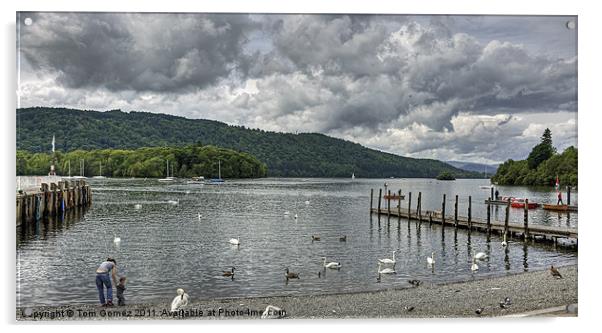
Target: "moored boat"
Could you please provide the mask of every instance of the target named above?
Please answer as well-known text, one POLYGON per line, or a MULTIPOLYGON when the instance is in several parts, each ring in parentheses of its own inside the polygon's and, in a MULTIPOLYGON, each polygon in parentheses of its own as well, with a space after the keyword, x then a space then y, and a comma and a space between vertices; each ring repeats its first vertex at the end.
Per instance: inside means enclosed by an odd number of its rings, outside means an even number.
MULTIPOLYGON (((511 207, 516 208, 525 208, 525 199, 521 198, 513 198, 511 202, 511 207)), ((528 205, 528 209, 534 209, 540 206, 539 205, 539 204, 535 202, 529 202, 528 205)))
POLYGON ((559 205, 547 204, 543 204, 543 209, 547 210, 560 211, 567 211, 569 210, 569 206, 567 205, 559 205))
POLYGON ((387 200, 389 199, 392 200, 404 200, 405 198, 405 196, 403 195, 399 196, 398 194, 386 194, 382 197, 387 200))

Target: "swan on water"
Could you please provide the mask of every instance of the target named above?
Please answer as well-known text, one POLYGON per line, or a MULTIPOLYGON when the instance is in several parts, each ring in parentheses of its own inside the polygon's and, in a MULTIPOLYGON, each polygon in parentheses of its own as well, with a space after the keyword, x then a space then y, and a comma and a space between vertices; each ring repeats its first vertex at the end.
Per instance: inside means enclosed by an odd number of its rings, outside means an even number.
POLYGON ((177 311, 187 305, 189 297, 182 288, 178 288, 177 291, 177 295, 173 300, 171 306, 171 311, 173 312, 177 311))
POLYGON ((432 252, 431 257, 427 257, 427 261, 428 265, 432 266, 433 264, 434 266, 435 262, 434 256, 435 252, 432 252))
POLYGON ((397 272, 394 269, 390 268, 386 268, 381 270, 381 265, 382 265, 379 261, 378 266, 378 273, 381 274, 394 274, 397 272))
POLYGON ((479 252, 474 255, 474 257, 475 259, 480 260, 486 259, 489 256, 485 253, 483 252, 479 252))
POLYGON ((504 248, 505 247, 507 246, 506 235, 504 232, 503 239, 503 240, 501 244, 504 248))
POLYGON ((396 255, 396 251, 397 250, 393 251, 392 259, 387 258, 383 259, 378 259, 379 262, 385 264, 391 264, 395 265, 396 264, 395 253, 396 255))
POLYGON ((230 244, 239 246, 240 244, 239 237, 237 238, 231 238, 229 241, 230 244))
POLYGON ((334 262, 326 263, 326 258, 324 257, 322 257, 323 263, 323 267, 326 268, 336 269, 340 269, 342 265, 341 264, 340 262, 334 262))
POLYGON ((477 259, 473 258, 471 267, 471 271, 476 271, 480 268, 479 267, 476 262, 476 260, 477 259))

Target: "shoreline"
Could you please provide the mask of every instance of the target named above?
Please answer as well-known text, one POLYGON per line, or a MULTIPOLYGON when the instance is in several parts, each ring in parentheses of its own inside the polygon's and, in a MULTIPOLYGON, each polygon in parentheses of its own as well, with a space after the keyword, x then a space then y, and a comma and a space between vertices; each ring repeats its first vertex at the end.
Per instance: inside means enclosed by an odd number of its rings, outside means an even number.
POLYGON ((470 281, 435 284, 424 283, 417 288, 389 289, 378 291, 296 296, 275 296, 195 300, 193 294, 187 307, 175 315, 170 314, 171 299, 163 302, 133 304, 108 308, 87 304, 58 306, 21 307, 16 309, 16 320, 21 321, 109 320, 196 319, 259 319, 268 305, 276 306, 286 312, 284 318, 297 319, 387 318, 420 318, 493 317, 514 315, 531 312, 545 314, 545 309, 556 308, 552 315, 565 315, 557 308, 578 303, 577 282, 578 265, 559 267, 564 279, 554 279, 548 270, 542 270, 511 274, 505 276, 477 279, 470 281), (503 309, 499 305, 506 297, 510 297, 512 304, 503 309), (479 315, 474 312, 479 308, 483 308, 483 312, 479 315))

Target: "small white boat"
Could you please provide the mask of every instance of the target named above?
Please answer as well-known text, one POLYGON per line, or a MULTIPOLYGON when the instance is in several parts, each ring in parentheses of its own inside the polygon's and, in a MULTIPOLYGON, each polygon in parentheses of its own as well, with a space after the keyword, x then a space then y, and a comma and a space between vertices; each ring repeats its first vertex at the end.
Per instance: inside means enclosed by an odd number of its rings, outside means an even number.
POLYGON ((167 163, 166 172, 166 178, 159 179, 158 181, 161 182, 173 182, 175 180, 173 176, 170 177, 169 174, 169 160, 167 160, 166 163, 167 163))

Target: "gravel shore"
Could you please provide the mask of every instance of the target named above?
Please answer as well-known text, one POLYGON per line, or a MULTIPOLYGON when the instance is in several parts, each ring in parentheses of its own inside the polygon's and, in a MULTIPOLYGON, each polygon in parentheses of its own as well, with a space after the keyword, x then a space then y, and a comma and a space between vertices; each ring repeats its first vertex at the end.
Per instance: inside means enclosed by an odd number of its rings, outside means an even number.
MULTIPOLYGON (((294 296, 196 300, 192 298, 187 307, 175 315, 169 313, 170 302, 149 304, 135 304, 122 307, 103 308, 95 305, 75 305, 48 307, 16 308, 17 320, 108 320, 187 319, 259 319, 268 304, 283 309, 286 313, 284 318, 394 318, 417 317, 482 317, 503 316, 574 304, 578 302, 577 283, 577 265, 558 268, 565 278, 555 279, 548 270, 530 272, 449 284, 433 285, 426 282, 415 288, 341 294, 310 296, 294 296), (512 304, 503 308, 499 305, 506 297, 510 298, 512 304), (474 311, 479 308, 484 309, 479 316, 474 311)), ((561 311, 557 311, 551 315, 563 315, 561 311)))

